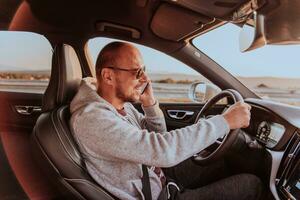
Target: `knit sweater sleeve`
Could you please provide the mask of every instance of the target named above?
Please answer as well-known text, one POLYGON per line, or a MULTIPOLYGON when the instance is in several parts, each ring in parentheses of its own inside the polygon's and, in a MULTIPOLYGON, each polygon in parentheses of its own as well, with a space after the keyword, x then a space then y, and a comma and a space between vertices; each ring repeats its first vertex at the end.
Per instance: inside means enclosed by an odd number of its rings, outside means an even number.
POLYGON ((130 109, 138 123, 139 123, 142 129, 146 129, 149 131, 162 132, 160 133, 167 131, 166 125, 165 118, 161 109, 160 109, 158 101, 156 101, 156 102, 154 105, 145 107, 145 106, 142 105, 142 108, 144 112, 144 114, 142 114, 137 110, 135 108, 132 104, 129 105, 130 109))
POLYGON ((173 166, 197 153, 213 143, 218 138, 229 132, 229 127, 223 116, 219 115, 206 120, 201 120, 195 124, 184 128, 173 130, 169 132, 165 131, 163 132, 149 131, 145 129, 142 130, 132 125, 125 120, 116 116, 115 114, 108 110, 95 107, 92 109, 87 109, 78 113, 71 118, 71 125, 76 136, 81 142, 85 146, 95 153, 94 155, 100 155, 109 158, 116 158, 138 163, 142 163, 150 166, 167 167, 173 166))

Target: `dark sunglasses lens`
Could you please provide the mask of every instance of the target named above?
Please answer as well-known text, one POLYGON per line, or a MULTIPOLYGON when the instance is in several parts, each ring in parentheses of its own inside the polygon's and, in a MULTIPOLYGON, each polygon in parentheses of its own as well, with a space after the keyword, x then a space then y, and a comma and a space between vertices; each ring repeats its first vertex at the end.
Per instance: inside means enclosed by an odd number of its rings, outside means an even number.
POLYGON ((141 77, 145 71, 145 66, 144 66, 138 70, 137 73, 136 77, 137 79, 141 77))

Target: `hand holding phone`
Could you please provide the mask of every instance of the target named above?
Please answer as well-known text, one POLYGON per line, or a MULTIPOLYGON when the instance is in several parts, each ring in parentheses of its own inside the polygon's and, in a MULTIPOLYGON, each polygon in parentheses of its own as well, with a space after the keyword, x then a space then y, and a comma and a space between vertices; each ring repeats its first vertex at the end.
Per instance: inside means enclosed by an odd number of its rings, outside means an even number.
POLYGON ((144 93, 147 88, 149 84, 149 82, 145 83, 142 87, 141 91, 141 95, 144 93))
POLYGON ((155 104, 155 99, 153 93, 152 87, 151 86, 151 82, 149 81, 145 83, 141 86, 141 91, 140 100, 143 106, 151 106, 155 104), (146 94, 145 92, 146 90, 146 94))

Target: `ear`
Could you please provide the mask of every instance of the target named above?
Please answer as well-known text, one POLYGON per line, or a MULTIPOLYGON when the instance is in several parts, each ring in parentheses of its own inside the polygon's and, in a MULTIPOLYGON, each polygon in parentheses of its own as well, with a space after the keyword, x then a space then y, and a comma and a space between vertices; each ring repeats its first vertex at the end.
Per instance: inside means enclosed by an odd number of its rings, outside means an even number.
POLYGON ((102 69, 101 73, 101 77, 104 82, 109 85, 113 85, 114 74, 113 74, 112 70, 108 69, 109 68, 106 68, 102 69))

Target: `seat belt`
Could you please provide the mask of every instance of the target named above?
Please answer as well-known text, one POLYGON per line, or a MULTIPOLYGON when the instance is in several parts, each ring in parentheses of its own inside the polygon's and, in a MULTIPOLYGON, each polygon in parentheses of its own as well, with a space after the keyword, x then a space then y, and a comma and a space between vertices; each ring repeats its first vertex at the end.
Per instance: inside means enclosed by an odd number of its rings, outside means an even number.
POLYGON ((143 175, 141 181, 142 179, 142 192, 144 196, 145 200, 152 200, 151 187, 149 177, 148 171, 148 167, 146 165, 142 165, 143 175))

